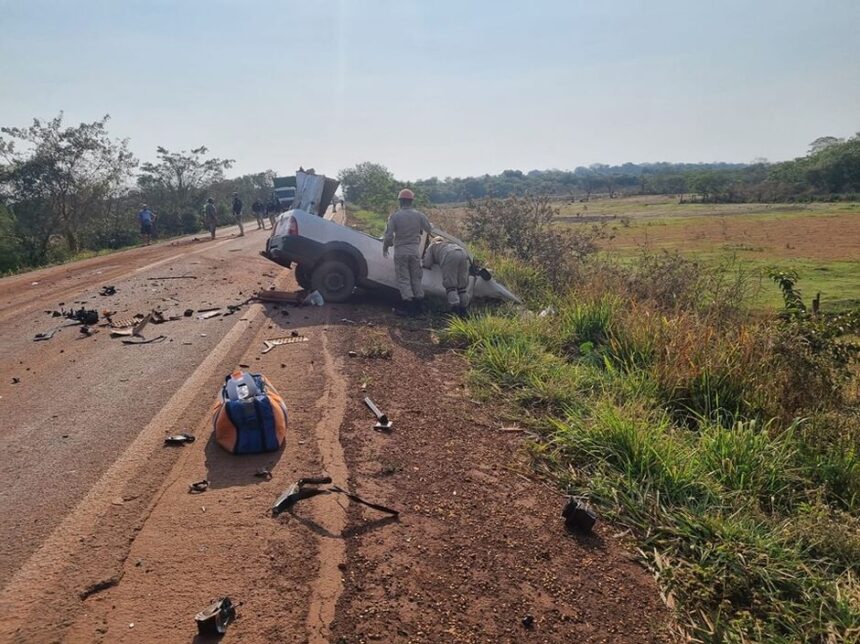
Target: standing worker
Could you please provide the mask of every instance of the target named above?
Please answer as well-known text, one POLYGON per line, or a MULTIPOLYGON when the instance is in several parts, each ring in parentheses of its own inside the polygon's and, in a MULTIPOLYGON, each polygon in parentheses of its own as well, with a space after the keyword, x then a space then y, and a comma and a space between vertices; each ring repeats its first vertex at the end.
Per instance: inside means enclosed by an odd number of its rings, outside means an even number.
POLYGON ((242 214, 243 204, 239 196, 237 191, 233 193, 232 209, 233 215, 235 219, 238 224, 240 232, 239 237, 244 236, 244 231, 242 219, 242 214))
POLYGON ((278 200, 274 197, 267 202, 265 207, 265 211, 268 218, 274 230, 276 223, 276 219, 280 211, 280 204, 278 200))
POLYGON ((209 197, 204 207, 204 222, 206 229, 211 233, 211 239, 215 240, 215 235, 217 220, 217 213, 213 198, 209 197))
POLYGON ((264 205, 258 197, 252 204, 252 211, 256 220, 258 225, 258 229, 266 229, 263 217, 264 217, 264 205))
POLYGON ((388 247, 394 246, 394 260, 396 277, 403 305, 401 309, 395 309, 395 313, 415 317, 422 312, 424 293, 422 285, 423 269, 421 262, 420 238, 422 232, 431 233, 432 227, 427 217, 421 212, 413 208, 414 194, 410 189, 403 189, 398 194, 400 209, 390 216, 384 235, 383 256, 388 257, 388 247))
POLYGON ((153 229, 156 216, 149 208, 146 204, 142 204, 140 210, 137 215, 137 218, 140 225, 140 234, 146 245, 150 244, 153 233, 153 229))
POLYGON ((469 302, 468 291, 469 269, 469 257, 461 246, 437 236, 426 249, 422 263, 424 268, 430 269, 434 264, 439 265, 441 269, 443 286, 445 290, 448 303, 452 312, 462 317, 466 315, 469 302))

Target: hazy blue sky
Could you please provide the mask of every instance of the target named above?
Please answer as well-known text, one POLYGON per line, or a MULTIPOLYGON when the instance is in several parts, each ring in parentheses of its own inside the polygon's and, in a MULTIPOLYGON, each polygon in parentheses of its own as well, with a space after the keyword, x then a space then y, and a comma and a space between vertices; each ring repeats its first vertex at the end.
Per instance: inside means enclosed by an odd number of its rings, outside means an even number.
POLYGON ((403 178, 493 173, 504 169, 571 168, 596 162, 653 161, 748 161, 761 155, 775 161, 803 154, 808 142, 821 135, 848 136, 860 129, 860 0, 669 0, 629 1, 311 0, 297 1, 163 0, 0 0, 0 125, 25 125, 35 116, 50 118, 63 109, 69 122, 91 121, 110 113, 112 134, 129 138, 136 155, 150 160, 158 144, 177 150, 206 144, 216 156, 236 158, 235 174, 272 168, 286 173, 303 164, 329 174, 363 160, 382 162, 403 178))

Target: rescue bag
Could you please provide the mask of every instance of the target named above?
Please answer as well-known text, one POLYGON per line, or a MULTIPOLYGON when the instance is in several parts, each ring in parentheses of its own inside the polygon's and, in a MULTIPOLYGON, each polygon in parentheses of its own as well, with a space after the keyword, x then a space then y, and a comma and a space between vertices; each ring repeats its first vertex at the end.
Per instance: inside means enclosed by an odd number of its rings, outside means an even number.
POLYGON ((275 451, 283 446, 285 439, 288 415, 286 406, 283 399, 263 375, 238 370, 226 377, 219 400, 213 410, 213 429, 217 443, 226 450, 234 454, 248 454, 275 451))

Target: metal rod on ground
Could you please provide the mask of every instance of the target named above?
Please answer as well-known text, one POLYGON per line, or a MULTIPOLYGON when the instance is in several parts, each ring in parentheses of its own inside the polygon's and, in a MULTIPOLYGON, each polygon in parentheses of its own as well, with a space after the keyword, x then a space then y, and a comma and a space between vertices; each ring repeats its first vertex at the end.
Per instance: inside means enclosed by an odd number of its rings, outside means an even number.
POLYGON ((371 411, 376 417, 378 422, 374 425, 374 429, 381 430, 392 430, 393 424, 388 418, 375 404, 369 397, 365 397, 364 402, 371 411))

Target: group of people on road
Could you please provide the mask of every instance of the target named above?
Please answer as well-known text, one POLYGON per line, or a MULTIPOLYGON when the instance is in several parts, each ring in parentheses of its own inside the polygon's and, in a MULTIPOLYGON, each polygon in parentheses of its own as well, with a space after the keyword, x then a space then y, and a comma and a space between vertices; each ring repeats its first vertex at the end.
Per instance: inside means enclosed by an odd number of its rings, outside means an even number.
MULTIPOLYGON (((274 227, 277 215, 281 212, 280 204, 274 196, 270 201, 264 204, 259 198, 255 199, 251 208, 257 223, 258 229, 266 229, 265 218, 269 219, 272 227, 274 227)), ((155 235, 155 224, 157 216, 146 204, 142 204, 137 214, 137 219, 140 226, 141 239, 145 245, 149 245, 155 235)), ((217 209, 213 197, 208 197, 203 207, 203 219, 204 225, 214 240, 217 223, 217 209)), ((239 237, 244 236, 243 209, 244 205, 237 191, 232 194, 232 216, 239 229, 239 237)))
POLYGON ((469 278, 469 257, 462 247, 441 237, 434 237, 421 256, 421 233, 432 234, 433 228, 425 214, 413 208, 415 194, 406 187, 398 195, 400 208, 389 218, 383 240, 383 256, 388 257, 389 248, 393 247, 395 274, 402 302, 395 312, 400 315, 415 317, 424 312, 423 270, 436 265, 440 266, 449 309, 456 315, 465 316, 469 302, 468 282, 469 278))

